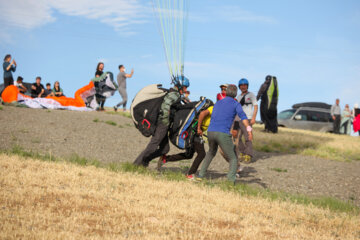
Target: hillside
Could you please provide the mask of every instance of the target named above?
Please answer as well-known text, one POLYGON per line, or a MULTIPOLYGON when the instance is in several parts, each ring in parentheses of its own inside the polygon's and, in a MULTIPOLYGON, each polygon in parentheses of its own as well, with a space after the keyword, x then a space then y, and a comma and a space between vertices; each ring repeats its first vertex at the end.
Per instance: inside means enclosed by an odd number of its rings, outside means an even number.
POLYGON ((117 173, 94 167, 82 167, 62 162, 54 163, 0 154, 0 186, 0 217, 1 221, 0 234, 4 239, 231 239, 356 239, 360 237, 360 217, 356 216, 332 212, 311 206, 307 207, 286 202, 270 201, 255 197, 247 197, 213 188, 203 187, 191 182, 166 181, 142 175, 121 172, 117 173))
MULTIPOLYGON (((327 196, 350 202, 360 206, 360 162, 355 158, 360 155, 360 142, 359 138, 292 130, 280 129, 280 133, 276 135, 261 132, 260 127, 255 127, 254 144, 257 150, 254 163, 248 165, 238 182, 262 189, 278 190, 294 194, 304 194, 310 196, 327 196), (311 153, 326 153, 326 158, 311 157, 311 153), (336 158, 342 154, 348 158, 343 161, 336 158)), ((27 151, 37 152, 57 157, 68 157, 73 155, 97 160, 106 163, 132 162, 148 143, 149 139, 142 136, 134 127, 131 119, 118 113, 110 112, 82 112, 20 108, 8 106, 2 106, 0 113, 0 150, 8 151, 16 147, 20 147, 27 151)), ((210 167, 210 174, 207 176, 215 181, 223 179, 229 166, 218 153, 210 167)), ((192 161, 181 161, 183 162, 165 164, 163 168, 168 170, 186 172, 192 161)), ((156 165, 156 160, 149 166, 152 170, 156 165)), ((172 153, 180 151, 172 146, 172 153)))

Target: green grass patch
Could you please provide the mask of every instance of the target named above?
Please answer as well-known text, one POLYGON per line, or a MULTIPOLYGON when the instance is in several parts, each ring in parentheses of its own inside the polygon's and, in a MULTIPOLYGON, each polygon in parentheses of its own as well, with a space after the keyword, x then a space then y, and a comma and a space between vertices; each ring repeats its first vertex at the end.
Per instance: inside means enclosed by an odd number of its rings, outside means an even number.
POLYGON ((96 118, 92 121, 96 123, 99 122, 101 121, 97 118, 96 118))
POLYGON ((4 107, 0 106, 0 110, 3 110, 3 108, 4 107))
POLYGON ((108 120, 109 121, 105 121, 105 123, 109 125, 115 126, 118 124, 116 122, 108 120))
MULTIPOLYGON (((304 195, 294 194, 253 187, 245 184, 239 183, 234 184, 223 180, 217 180, 205 179, 197 184, 200 186, 211 188, 218 188, 224 191, 234 192, 241 195, 258 197, 267 199, 273 201, 277 200, 282 201, 287 201, 298 204, 307 205, 311 205, 337 212, 343 212, 356 215, 360 214, 360 208, 351 203, 355 198, 349 200, 349 202, 342 201, 331 197, 309 197, 304 195)), ((34 152, 25 150, 21 147, 16 145, 12 149, 0 151, 1 153, 17 155, 26 158, 36 159, 45 161, 58 162, 68 162, 82 166, 92 166, 104 168, 114 172, 127 172, 146 176, 150 176, 158 179, 162 179, 170 181, 188 181, 185 177, 182 170, 178 171, 174 171, 166 170, 162 172, 154 171, 141 166, 136 166, 130 163, 102 163, 95 159, 91 160, 79 156, 75 154, 67 158, 59 158, 55 157, 50 154, 41 154, 34 152)), ((274 171, 286 172, 286 169, 274 168, 274 171)))
POLYGON ((287 169, 277 168, 270 168, 270 170, 278 172, 287 172, 287 169))
POLYGON ((128 112, 118 111, 116 112, 112 111, 110 112, 106 112, 106 114, 114 115, 118 115, 129 118, 132 118, 130 113, 128 112))
POLYGON ((40 139, 33 139, 32 138, 31 143, 36 143, 37 144, 41 143, 40 139))
POLYGON ((279 132, 276 134, 262 132, 263 127, 255 124, 254 129, 254 138, 253 145, 254 149, 261 152, 293 154, 298 154, 318 157, 321 158, 348 162, 354 160, 360 160, 360 141, 354 137, 342 135, 338 135, 327 133, 323 133, 311 131, 289 129, 283 128, 279 128, 279 132))

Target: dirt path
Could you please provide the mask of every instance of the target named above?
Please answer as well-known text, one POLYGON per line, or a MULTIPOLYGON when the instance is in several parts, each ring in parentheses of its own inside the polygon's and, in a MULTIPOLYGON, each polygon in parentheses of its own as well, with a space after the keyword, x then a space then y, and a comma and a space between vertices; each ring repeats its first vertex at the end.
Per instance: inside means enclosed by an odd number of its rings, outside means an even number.
MULTIPOLYGON (((67 156, 74 154, 85 157, 97 159, 104 162, 132 162, 148 142, 148 138, 143 137, 134 127, 131 119, 119 115, 109 114, 102 112, 84 112, 32 109, 4 106, 0 113, 0 149, 8 149, 17 144, 25 149, 43 153, 50 153, 56 156, 67 156)), ((360 207, 360 161, 346 162, 340 162, 299 155, 289 155, 256 153, 256 161, 246 167, 240 179, 241 182, 255 186, 293 193, 299 193, 314 196, 331 196, 347 201, 351 201, 360 207)), ((229 165, 218 154, 210 166, 210 177, 215 178, 224 177, 229 165)), ((180 170, 191 165, 191 161, 181 161, 183 162, 165 164, 164 168, 180 170)), ((173 146, 171 153, 179 152, 173 146)), ((156 164, 155 159, 150 167, 154 168, 156 164)))

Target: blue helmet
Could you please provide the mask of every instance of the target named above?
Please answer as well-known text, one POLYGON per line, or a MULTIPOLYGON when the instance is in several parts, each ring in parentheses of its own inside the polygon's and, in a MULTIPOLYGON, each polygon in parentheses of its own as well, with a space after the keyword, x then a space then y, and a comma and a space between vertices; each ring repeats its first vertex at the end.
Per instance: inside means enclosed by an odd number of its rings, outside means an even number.
POLYGON ((239 80, 238 85, 239 86, 244 84, 249 86, 249 81, 245 78, 243 78, 239 80))
POLYGON ((184 87, 182 86, 188 87, 190 86, 190 82, 189 79, 184 76, 178 76, 176 77, 175 77, 173 81, 175 86, 180 87, 178 88, 184 87))

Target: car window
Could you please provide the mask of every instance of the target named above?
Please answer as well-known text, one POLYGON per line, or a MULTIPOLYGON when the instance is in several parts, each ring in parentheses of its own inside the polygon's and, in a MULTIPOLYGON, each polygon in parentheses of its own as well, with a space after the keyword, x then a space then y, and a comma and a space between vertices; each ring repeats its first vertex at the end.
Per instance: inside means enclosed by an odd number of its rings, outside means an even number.
POLYGON ((278 114, 278 119, 285 119, 283 120, 287 119, 290 119, 293 115, 295 111, 295 109, 292 109, 283 111, 282 112, 278 114))
POLYGON ((308 111, 304 110, 300 110, 296 115, 301 117, 300 119, 296 119, 298 120, 307 121, 308 119, 308 111))
POLYGON ((320 122, 330 122, 331 120, 331 118, 330 113, 323 112, 317 111, 301 110, 295 115, 299 115, 301 116, 301 120, 307 121, 320 122))

